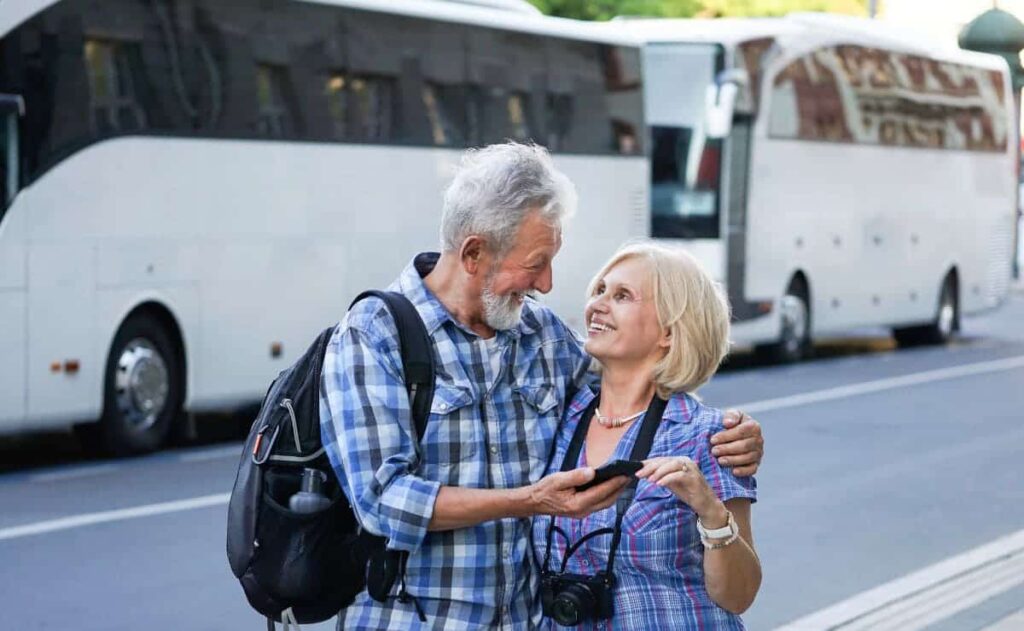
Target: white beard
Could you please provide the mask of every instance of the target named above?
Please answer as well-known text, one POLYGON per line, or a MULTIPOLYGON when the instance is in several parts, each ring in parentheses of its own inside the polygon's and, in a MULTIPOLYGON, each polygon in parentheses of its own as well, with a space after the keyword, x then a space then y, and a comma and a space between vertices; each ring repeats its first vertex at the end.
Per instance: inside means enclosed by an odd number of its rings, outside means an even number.
POLYGON ((522 304, 517 298, 515 293, 504 296, 497 296, 492 289, 490 279, 485 286, 481 295, 484 311, 484 320, 489 327, 496 330, 507 330, 515 328, 519 324, 522 310, 522 304))

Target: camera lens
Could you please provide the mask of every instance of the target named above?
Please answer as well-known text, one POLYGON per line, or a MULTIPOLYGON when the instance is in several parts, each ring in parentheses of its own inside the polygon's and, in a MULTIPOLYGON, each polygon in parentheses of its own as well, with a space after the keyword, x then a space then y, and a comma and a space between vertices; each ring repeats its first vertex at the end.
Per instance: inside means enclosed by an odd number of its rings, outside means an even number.
POLYGON ((583 585, 574 584, 568 586, 556 596, 552 605, 551 615, 555 622, 563 626, 576 626, 582 622, 586 611, 594 611, 596 604, 590 589, 583 585))
POLYGON ((579 604, 572 595, 562 594, 557 597, 552 606, 552 617, 557 624, 564 626, 577 626, 581 621, 579 604))

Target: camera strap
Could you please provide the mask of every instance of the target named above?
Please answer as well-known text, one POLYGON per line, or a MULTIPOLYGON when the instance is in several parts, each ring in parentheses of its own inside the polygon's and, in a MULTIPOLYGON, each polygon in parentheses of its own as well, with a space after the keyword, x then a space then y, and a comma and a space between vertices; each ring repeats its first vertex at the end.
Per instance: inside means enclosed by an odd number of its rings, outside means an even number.
MULTIPOLYGON (((577 542, 567 548, 560 571, 564 572, 569 559, 584 542, 595 536, 611 533, 613 537, 609 552, 606 574, 612 575, 614 560, 621 537, 621 524, 625 513, 634 498, 639 480, 634 479, 627 486, 616 502, 616 519, 614 528, 603 528, 587 534, 577 542)), ((668 402, 655 394, 648 408, 630 454, 629 460, 639 461, 646 458, 652 446, 654 438, 668 402)), ((575 430, 562 463, 561 471, 568 471, 576 468, 591 420, 600 402, 600 391, 584 411, 575 430)), ((553 535, 555 528, 555 518, 551 517, 547 533, 546 549, 542 570, 547 572, 549 565, 553 535)), ((558 529, 564 538, 569 541, 566 533, 558 529)))

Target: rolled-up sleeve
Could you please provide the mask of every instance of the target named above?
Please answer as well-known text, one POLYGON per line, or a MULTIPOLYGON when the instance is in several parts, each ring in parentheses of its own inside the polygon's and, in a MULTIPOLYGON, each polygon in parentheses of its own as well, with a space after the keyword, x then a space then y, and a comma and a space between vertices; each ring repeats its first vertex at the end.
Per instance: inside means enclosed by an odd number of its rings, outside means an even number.
POLYGON ((402 377, 400 355, 393 325, 382 327, 379 309, 375 318, 357 307, 334 333, 325 356, 321 386, 321 431, 326 452, 346 495, 349 499, 363 528, 387 539, 389 548, 415 552, 424 541, 440 485, 414 475, 418 458, 413 436, 410 404, 402 377))
POLYGON ((716 433, 725 429, 720 419, 720 412, 718 416, 711 427, 700 432, 696 441, 696 455, 695 459, 709 485, 720 500, 724 502, 736 498, 745 498, 753 502, 757 502, 757 485, 754 477, 738 477, 733 474, 731 469, 720 465, 717 458, 711 453, 710 438, 716 433))

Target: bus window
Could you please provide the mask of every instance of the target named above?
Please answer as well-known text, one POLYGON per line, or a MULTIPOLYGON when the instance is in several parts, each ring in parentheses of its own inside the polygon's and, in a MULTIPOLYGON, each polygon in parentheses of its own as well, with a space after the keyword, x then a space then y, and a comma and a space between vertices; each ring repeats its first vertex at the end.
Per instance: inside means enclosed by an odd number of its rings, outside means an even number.
POLYGON ((540 94, 534 95, 546 82, 546 71, 543 40, 530 35, 487 29, 474 32, 469 36, 469 80, 468 117, 471 145, 481 145, 511 139, 521 141, 543 141, 543 136, 537 116, 540 94))
POLYGON ((0 207, 3 207, 10 203, 9 192, 14 190, 9 180, 11 171, 8 166, 11 161, 10 151, 11 143, 11 136, 9 126, 9 121, 13 118, 10 114, 6 114, 0 121, 0 207))
POLYGON ((84 56, 89 82, 92 122, 96 133, 101 135, 120 131, 132 131, 145 127, 145 116, 137 98, 133 65, 129 58, 135 51, 135 45, 111 40, 87 39, 84 45, 84 56))
POLYGON ((761 82, 767 58, 775 51, 775 37, 764 37, 745 41, 738 44, 737 49, 737 66, 747 70, 750 79, 748 89, 741 91, 740 100, 737 104, 737 111, 755 115, 759 112, 761 82))
POLYGON ((655 238, 715 238, 719 235, 718 198, 721 152, 721 140, 700 138, 695 142, 692 128, 651 126, 652 155, 652 176, 651 195, 652 233, 655 238))
POLYGON ((375 142, 385 142, 393 139, 397 114, 397 88, 395 79, 391 77, 363 75, 353 78, 350 84, 351 94, 353 98, 351 111, 352 121, 351 131, 353 140, 375 142))
POLYGON ((19 174, 18 129, 18 118, 22 108, 22 102, 20 97, 0 95, 0 219, 3 214, 2 210, 11 202, 18 189, 19 174))
POLYGON ((684 44, 651 46, 645 53, 646 78, 649 97, 645 103, 651 143, 651 236, 658 238, 717 238, 720 233, 719 191, 722 141, 705 136, 706 93, 722 63, 722 51, 718 46, 684 44))
POLYGON ((290 134, 290 118, 284 95, 285 91, 286 70, 282 67, 266 64, 258 64, 256 73, 257 87, 258 120, 257 129, 261 135, 269 137, 283 137, 290 134))
POLYGON ((435 146, 463 146, 465 142, 464 124, 465 118, 465 93, 461 87, 429 82, 424 85, 422 92, 423 106, 426 112, 430 128, 430 138, 435 146))
POLYGON ((328 75, 324 84, 324 97, 326 101, 327 111, 331 124, 332 135, 334 139, 343 140, 347 137, 348 121, 348 107, 346 95, 346 87, 347 83, 345 75, 340 72, 335 72, 328 75))
POLYGON ((1002 114, 1004 90, 1002 75, 993 71, 891 51, 852 45, 821 48, 794 60, 774 77, 768 134, 773 138, 816 141, 847 142, 921 148, 1001 152, 1006 150, 1010 132, 1002 114))
POLYGON ((10 170, 7 166, 10 161, 10 130, 8 127, 8 121, 12 118, 9 114, 4 116, 0 123, 0 207, 5 206, 10 203, 7 192, 14 190, 9 181, 10 175, 10 170))

